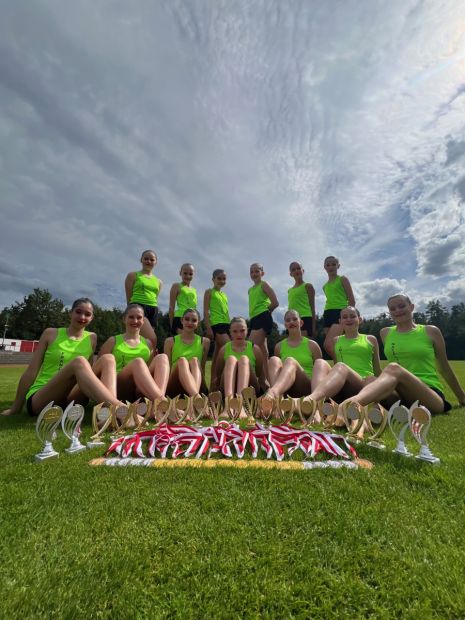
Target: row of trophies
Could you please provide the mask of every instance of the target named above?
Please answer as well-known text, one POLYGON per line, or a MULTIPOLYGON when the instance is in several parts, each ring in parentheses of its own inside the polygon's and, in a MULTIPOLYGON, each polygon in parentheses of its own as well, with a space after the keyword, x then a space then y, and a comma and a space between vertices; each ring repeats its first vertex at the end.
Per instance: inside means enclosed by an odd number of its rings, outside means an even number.
MULTIPOLYGON (((234 423, 243 417, 247 428, 255 426, 257 419, 268 425, 273 419, 283 424, 291 424, 295 415, 305 429, 319 421, 327 431, 332 431, 338 419, 338 405, 334 401, 318 402, 307 399, 256 397, 254 387, 247 387, 239 395, 223 398, 221 392, 213 392, 209 396, 181 397, 170 399, 158 399, 152 402, 146 399, 122 406, 115 406, 102 403, 94 407, 92 417, 93 434, 87 448, 106 445, 103 440, 106 432, 110 431, 112 439, 130 432, 134 433, 167 424, 177 425, 187 423, 197 424, 203 420, 209 420, 215 425, 223 421, 234 423)), ((355 403, 348 403, 341 408, 342 418, 347 430, 347 439, 356 443, 364 441, 370 446, 382 449, 386 447, 381 437, 388 425, 397 441, 394 452, 404 456, 412 456, 406 447, 405 436, 408 429, 421 448, 416 458, 435 464, 440 460, 432 454, 426 439, 431 423, 431 413, 417 402, 408 409, 398 401, 388 411, 380 405, 376 404, 363 407, 355 403)), ((39 415, 36 426, 37 435, 44 444, 44 449, 35 458, 39 461, 58 455, 51 443, 59 426, 72 443, 66 452, 75 453, 86 449, 79 439, 84 410, 82 406, 72 403, 64 410, 50 402, 39 415)))

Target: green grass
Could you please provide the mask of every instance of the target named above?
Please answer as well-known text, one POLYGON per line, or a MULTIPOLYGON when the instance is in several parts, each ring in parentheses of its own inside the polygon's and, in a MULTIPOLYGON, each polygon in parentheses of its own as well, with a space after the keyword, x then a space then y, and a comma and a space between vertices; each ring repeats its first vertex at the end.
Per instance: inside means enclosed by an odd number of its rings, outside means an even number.
MULTIPOLYGON (((365 447, 359 453, 375 463, 373 471, 308 471, 91 468, 87 462, 100 451, 96 450, 36 465, 32 457, 39 449, 32 423, 26 415, 0 420, 1 534, 0 617, 131 618, 213 617, 282 618, 460 618, 465 616, 465 535, 464 522, 465 408, 434 419, 429 437, 432 450, 443 459, 440 468, 365 447)), ((10 404, 21 369, 0 368, 0 407, 10 404)), ((465 363, 454 363, 461 380, 465 384, 465 363)), ((88 423, 84 430, 84 440, 91 434, 88 423)), ((61 437, 55 444, 61 449, 66 445, 61 437)))

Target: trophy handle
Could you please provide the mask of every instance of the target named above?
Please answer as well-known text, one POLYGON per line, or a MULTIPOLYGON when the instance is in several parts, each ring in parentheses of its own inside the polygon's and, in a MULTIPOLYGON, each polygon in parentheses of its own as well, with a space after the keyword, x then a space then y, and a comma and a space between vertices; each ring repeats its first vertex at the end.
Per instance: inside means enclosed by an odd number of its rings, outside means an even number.
POLYGON ((431 424, 431 414, 426 407, 419 405, 417 400, 411 407, 409 411, 409 426, 413 436, 420 446, 420 451, 416 458, 433 464, 439 464, 440 460, 438 457, 434 456, 429 447, 427 441, 427 437, 431 424))
POLYGON ((256 425, 255 417, 258 405, 257 400, 255 389, 253 386, 248 386, 242 390, 241 394, 243 402, 244 407, 247 413, 247 426, 252 427, 256 425))

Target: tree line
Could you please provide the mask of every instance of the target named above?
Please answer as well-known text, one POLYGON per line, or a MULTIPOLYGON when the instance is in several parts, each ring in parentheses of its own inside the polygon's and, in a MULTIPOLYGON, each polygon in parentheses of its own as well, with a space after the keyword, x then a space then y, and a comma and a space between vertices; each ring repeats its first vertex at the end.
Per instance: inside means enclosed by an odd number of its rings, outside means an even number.
MULTIPOLYGON (((61 300, 53 297, 47 289, 36 288, 20 302, 15 303, 9 307, 4 307, 0 313, 0 339, 4 332, 5 325, 8 325, 5 337, 12 339, 38 340, 44 329, 51 326, 67 326, 69 318, 69 310, 61 300)), ((445 339, 449 359, 465 359, 465 303, 456 304, 449 309, 437 300, 429 302, 424 312, 414 312, 414 322, 435 325, 441 329, 445 339)), ((121 332, 123 328, 122 321, 123 310, 119 308, 106 309, 94 304, 94 318, 90 328, 98 334, 98 348, 110 337, 121 332)), ((365 319, 360 328, 360 332, 374 334, 379 339, 379 333, 382 328, 393 324, 390 318, 385 312, 373 318, 365 319)), ((160 312, 157 329, 158 347, 162 351, 165 338, 170 335, 169 320, 168 313, 160 312)), ((271 353, 274 349, 275 344, 285 336, 285 332, 280 330, 275 322, 267 343, 271 353)), ((322 345, 324 340, 323 321, 318 317, 316 340, 322 345)), ((380 342, 380 351, 383 356, 382 347, 380 342)))

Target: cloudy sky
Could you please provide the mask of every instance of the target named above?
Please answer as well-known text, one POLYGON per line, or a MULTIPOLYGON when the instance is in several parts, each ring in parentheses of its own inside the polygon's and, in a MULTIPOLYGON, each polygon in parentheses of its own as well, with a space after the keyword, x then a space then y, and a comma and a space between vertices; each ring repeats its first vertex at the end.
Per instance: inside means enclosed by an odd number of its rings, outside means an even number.
POLYGON ((103 306, 124 305, 123 277, 139 267, 140 251, 154 247, 159 257, 157 273, 165 283, 159 306, 167 310, 169 285, 177 279, 181 263, 192 262, 196 268, 195 284, 202 295, 214 268, 226 268, 231 312, 246 314, 249 263, 261 261, 281 303, 276 319, 285 308, 289 261, 300 260, 317 291, 317 310, 322 310, 323 257, 336 254, 355 291, 358 304, 366 316, 383 310, 387 295, 404 288, 420 305, 435 297, 448 304, 465 300, 465 16, 462 0, 173 0, 112 1, 2 0, 0 28, 0 307, 14 303, 36 287, 45 287, 68 303, 84 293, 103 306))

